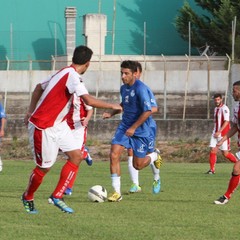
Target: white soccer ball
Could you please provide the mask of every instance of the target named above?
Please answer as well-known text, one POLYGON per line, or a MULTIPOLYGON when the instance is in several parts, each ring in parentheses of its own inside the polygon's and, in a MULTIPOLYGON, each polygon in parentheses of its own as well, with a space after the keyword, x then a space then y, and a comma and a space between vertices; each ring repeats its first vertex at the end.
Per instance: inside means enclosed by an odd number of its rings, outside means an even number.
POLYGON ((88 193, 88 197, 90 201, 95 202, 99 202, 99 203, 103 202, 107 200, 107 191, 103 186, 99 185, 94 185, 96 186, 92 186, 89 190, 88 193))

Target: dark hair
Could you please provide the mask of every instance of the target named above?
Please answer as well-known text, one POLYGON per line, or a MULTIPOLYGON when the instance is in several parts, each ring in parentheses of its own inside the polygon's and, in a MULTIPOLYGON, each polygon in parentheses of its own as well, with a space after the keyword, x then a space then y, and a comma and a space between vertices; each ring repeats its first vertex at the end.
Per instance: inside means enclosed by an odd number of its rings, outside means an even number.
POLYGON ((140 62, 136 61, 135 64, 136 62, 137 71, 138 69, 141 74, 142 70, 142 66, 140 62))
POLYGON ((222 94, 218 93, 217 93, 213 95, 213 99, 217 98, 221 98, 222 100, 222 94))
POLYGON ((137 72, 137 68, 136 63, 135 61, 127 60, 123 61, 121 64, 121 68, 126 68, 131 70, 131 72, 137 72))
POLYGON ((233 86, 240 86, 240 80, 235 82, 234 81, 233 86))
POLYGON ((86 46, 81 45, 81 46, 76 47, 73 54, 72 61, 75 64, 83 65, 84 64, 91 60, 91 59, 93 52, 91 49, 86 46))

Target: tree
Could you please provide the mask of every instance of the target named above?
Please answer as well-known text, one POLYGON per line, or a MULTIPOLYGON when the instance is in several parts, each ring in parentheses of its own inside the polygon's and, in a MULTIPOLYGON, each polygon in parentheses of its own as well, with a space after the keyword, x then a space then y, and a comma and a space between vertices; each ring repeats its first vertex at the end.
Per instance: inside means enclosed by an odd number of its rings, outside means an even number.
POLYGON ((187 1, 185 2, 183 6, 179 11, 179 15, 176 17, 175 22, 176 29, 184 40, 188 41, 189 35, 188 23, 191 22, 191 42, 192 46, 198 48, 202 46, 207 45, 211 47, 212 51, 216 52, 219 55, 224 55, 226 54, 231 55, 232 49, 232 23, 236 15, 237 21, 236 25, 235 52, 235 58, 240 59, 240 4, 239 0, 195 0, 196 4, 203 9, 203 14, 199 15, 192 9, 187 1))

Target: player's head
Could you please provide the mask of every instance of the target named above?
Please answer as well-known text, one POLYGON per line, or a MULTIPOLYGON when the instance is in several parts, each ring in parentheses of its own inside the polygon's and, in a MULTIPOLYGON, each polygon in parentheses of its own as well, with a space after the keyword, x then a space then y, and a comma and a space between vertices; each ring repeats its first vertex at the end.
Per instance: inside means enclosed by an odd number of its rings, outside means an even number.
POLYGON ((137 68, 135 61, 128 60, 121 62, 121 77, 124 84, 130 85, 130 86, 134 84, 135 80, 136 80, 137 68))
POLYGON ((237 81, 233 83, 233 88, 232 95, 235 101, 240 101, 240 81, 237 81))
POLYGON ((140 62, 136 61, 135 64, 136 62, 137 71, 136 78, 139 79, 140 79, 142 71, 142 66, 140 62))
POLYGON ((216 93, 216 95, 215 93, 213 97, 215 105, 218 107, 222 104, 222 95, 220 93, 216 93))
POLYGON ((73 64, 80 65, 85 65, 86 70, 85 68, 82 73, 84 73, 87 69, 90 63, 91 58, 93 53, 91 49, 86 46, 81 45, 81 46, 76 47, 73 54, 72 60, 73 64))

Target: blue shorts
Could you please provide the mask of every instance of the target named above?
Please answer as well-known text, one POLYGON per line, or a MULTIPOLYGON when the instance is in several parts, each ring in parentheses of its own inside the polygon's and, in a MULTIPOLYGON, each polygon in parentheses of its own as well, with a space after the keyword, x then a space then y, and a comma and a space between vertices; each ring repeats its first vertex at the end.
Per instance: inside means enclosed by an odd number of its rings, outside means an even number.
POLYGON ((117 144, 123 146, 128 149, 131 148, 133 151, 133 153, 136 157, 143 158, 145 157, 147 153, 150 153, 154 151, 155 145, 155 138, 154 139, 153 135, 155 136, 155 134, 151 134, 147 137, 141 137, 135 136, 129 137, 125 135, 125 131, 122 131, 124 130, 118 128, 115 133, 114 138, 113 136, 111 144, 117 144))

